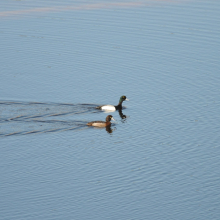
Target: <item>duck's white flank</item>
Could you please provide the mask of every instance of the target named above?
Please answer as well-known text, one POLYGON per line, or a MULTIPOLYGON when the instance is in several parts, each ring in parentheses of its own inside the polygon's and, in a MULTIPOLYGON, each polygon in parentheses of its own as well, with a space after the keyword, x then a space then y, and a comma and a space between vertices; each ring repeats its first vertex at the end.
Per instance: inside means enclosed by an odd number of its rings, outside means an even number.
POLYGON ((116 110, 115 106, 111 105, 104 105, 106 106, 102 106, 101 109, 107 111, 115 111, 116 110))

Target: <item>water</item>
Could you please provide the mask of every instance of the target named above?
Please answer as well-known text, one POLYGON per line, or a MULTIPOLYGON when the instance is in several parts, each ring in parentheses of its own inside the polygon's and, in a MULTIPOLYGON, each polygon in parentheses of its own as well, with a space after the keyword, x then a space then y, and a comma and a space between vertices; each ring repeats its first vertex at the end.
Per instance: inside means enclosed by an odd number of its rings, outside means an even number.
POLYGON ((30 1, 1 1, 0 22, 1 71, 0 76, 0 168, 1 182, 0 219, 122 219, 219 219, 220 146, 219 130, 220 86, 219 62, 220 40, 219 13, 220 5, 219 1, 178 1, 104 2, 80 2, 66 1, 30 1), (102 104, 117 104, 121 95, 126 95, 130 101, 123 103, 124 108, 121 115, 117 112, 110 112, 117 121, 112 125, 111 130, 87 127, 85 123, 95 120, 104 120, 108 114, 94 108, 102 104))

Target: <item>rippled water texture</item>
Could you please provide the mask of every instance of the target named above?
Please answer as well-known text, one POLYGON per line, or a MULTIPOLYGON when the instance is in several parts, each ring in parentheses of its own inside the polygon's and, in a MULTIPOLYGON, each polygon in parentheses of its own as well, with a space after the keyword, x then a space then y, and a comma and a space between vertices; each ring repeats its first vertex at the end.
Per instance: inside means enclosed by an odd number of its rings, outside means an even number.
POLYGON ((220 215, 220 186, 220 116, 220 76, 219 72, 220 42, 220 2, 203 0, 111 1, 35 1, 1 1, 0 2, 0 45, 1 51, 0 70, 0 174, 1 178, 0 191, 0 220, 45 219, 77 219, 81 220, 96 219, 144 220, 148 219, 187 220, 192 219, 207 220, 218 220, 220 215), (104 112, 95 108, 99 105, 108 104, 117 105, 121 95, 126 95, 129 100, 124 102, 122 111, 104 112), (110 128, 97 128, 86 126, 88 122, 105 119, 110 113, 116 120, 110 128))
POLYGON ((74 116, 87 114, 95 112, 95 105, 83 104, 57 104, 53 103, 21 102, 5 102, 0 102, 2 112, 0 121, 2 126, 1 125, 1 129, 0 136, 19 135, 23 135, 35 133, 56 132, 60 131, 80 129, 87 126, 86 125, 85 121, 79 119, 79 117, 74 120, 74 116))

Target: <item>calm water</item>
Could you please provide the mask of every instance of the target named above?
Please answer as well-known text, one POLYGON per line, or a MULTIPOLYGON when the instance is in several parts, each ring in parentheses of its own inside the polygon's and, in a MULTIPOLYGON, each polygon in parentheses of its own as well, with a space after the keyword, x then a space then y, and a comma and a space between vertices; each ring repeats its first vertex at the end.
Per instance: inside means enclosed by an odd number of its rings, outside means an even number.
POLYGON ((0 46, 1 50, 0 95, 0 195, 0 220, 45 219, 72 219, 76 220, 99 219, 142 220, 181 219, 218 220, 220 215, 220 115, 220 76, 219 72, 220 42, 220 2, 212 0, 190 1, 116 1, 39 1, 0 1, 0 46), (126 95, 131 101, 123 103, 124 107, 122 113, 116 112, 111 113, 117 121, 112 125, 111 130, 86 127, 86 123, 95 120, 104 120, 108 113, 94 109, 98 104, 118 104, 120 95, 126 95))

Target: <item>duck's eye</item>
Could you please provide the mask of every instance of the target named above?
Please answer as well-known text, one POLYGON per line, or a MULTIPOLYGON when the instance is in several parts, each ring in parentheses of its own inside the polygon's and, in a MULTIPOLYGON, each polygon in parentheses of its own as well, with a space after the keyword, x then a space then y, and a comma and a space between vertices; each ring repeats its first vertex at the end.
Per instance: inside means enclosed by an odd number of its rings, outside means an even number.
POLYGON ((125 98, 125 96, 122 97, 125 98))

